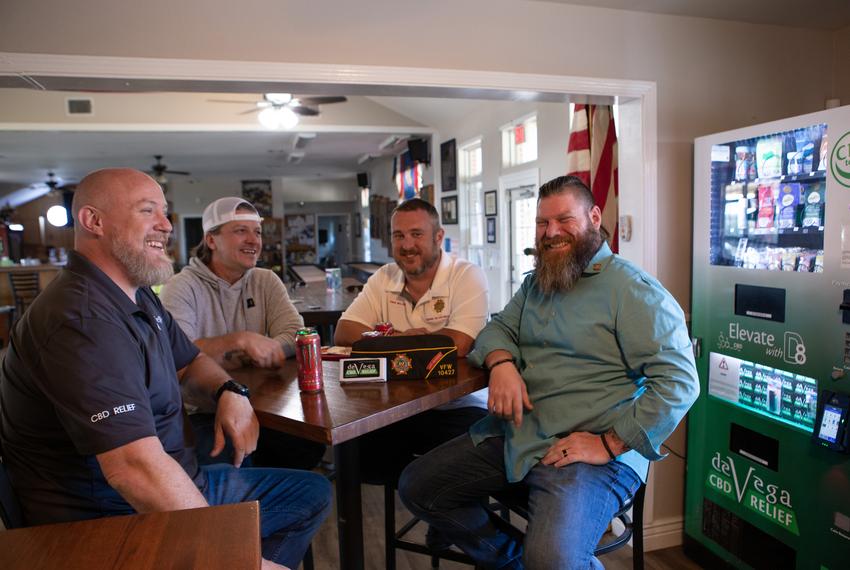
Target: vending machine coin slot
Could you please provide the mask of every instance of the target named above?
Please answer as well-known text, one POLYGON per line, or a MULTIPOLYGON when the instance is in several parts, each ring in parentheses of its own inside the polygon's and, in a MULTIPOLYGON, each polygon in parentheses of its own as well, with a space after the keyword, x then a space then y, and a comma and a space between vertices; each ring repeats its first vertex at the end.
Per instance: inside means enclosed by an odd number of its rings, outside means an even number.
POLYGON ((735 423, 730 424, 730 450, 758 463, 763 466, 774 471, 779 471, 779 444, 777 440, 735 423))

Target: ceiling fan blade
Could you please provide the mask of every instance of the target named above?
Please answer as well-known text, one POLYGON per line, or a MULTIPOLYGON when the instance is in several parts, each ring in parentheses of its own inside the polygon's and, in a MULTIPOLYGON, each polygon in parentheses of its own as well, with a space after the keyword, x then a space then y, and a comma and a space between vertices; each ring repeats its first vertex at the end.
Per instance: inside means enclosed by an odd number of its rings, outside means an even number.
POLYGON ((182 175, 184 175, 188 176, 192 174, 190 172, 182 171, 178 171, 166 169, 162 172, 169 174, 182 175))
POLYGON ((299 115, 306 116, 315 116, 319 115, 318 109, 311 107, 302 105, 298 106, 293 106, 289 107, 293 112, 299 115))
POLYGON ((302 104, 310 106, 346 102, 347 98, 343 96, 321 96, 319 97, 307 97, 299 98, 299 100, 302 104))
POLYGON ((246 105, 253 104, 257 103, 255 102, 257 101, 233 100, 228 100, 210 99, 205 100, 208 102, 225 103, 234 103, 246 105))
POLYGON ((246 115, 259 112, 260 111, 264 108, 256 107, 252 109, 251 109, 238 113, 238 115, 246 115))

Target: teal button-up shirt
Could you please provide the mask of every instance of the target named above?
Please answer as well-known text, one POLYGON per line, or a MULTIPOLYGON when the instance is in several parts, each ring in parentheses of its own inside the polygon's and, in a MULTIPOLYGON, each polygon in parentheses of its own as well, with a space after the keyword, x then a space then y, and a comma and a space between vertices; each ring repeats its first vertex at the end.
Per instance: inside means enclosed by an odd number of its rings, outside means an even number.
POLYGON ((525 411, 521 428, 490 415, 472 426, 470 433, 476 445, 488 437, 505 436, 505 470, 511 483, 522 480, 556 440, 573 432, 603 433, 611 429, 632 449, 616 459, 630 466, 645 482, 649 460, 663 459, 659 446, 671 434, 700 392, 691 344, 682 310, 668 291, 656 280, 631 263, 613 254, 607 244, 603 244, 572 290, 545 295, 536 285, 534 274, 530 274, 505 308, 482 330, 468 359, 480 367, 487 354, 497 349, 507 350, 515 357, 534 409, 525 411))

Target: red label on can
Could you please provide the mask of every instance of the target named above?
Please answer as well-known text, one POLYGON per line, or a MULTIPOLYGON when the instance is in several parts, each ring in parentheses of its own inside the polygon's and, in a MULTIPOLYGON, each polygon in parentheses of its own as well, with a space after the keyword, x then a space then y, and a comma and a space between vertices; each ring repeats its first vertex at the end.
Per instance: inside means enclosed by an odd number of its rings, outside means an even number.
POLYGON ((384 336, 392 336, 394 333, 394 328, 391 322, 384 322, 376 324, 374 330, 380 333, 384 336))
POLYGON ((321 353, 321 343, 319 335, 313 330, 307 329, 302 329, 296 332, 296 353, 299 389, 303 391, 313 392, 323 390, 323 379, 321 353))

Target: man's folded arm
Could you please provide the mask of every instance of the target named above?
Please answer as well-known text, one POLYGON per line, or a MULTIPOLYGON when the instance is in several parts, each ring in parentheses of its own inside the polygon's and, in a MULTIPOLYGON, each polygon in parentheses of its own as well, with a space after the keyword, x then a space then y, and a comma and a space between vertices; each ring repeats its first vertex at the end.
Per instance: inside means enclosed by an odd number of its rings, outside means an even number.
POLYGON ((628 366, 643 377, 643 392, 619 418, 612 427, 620 439, 630 448, 635 450, 648 459, 655 460, 662 458, 660 446, 677 426, 699 394, 699 381, 694 362, 691 344, 681 309, 667 292, 652 286, 641 278, 630 287, 618 313, 618 320, 622 323, 618 330, 618 339, 628 366))

